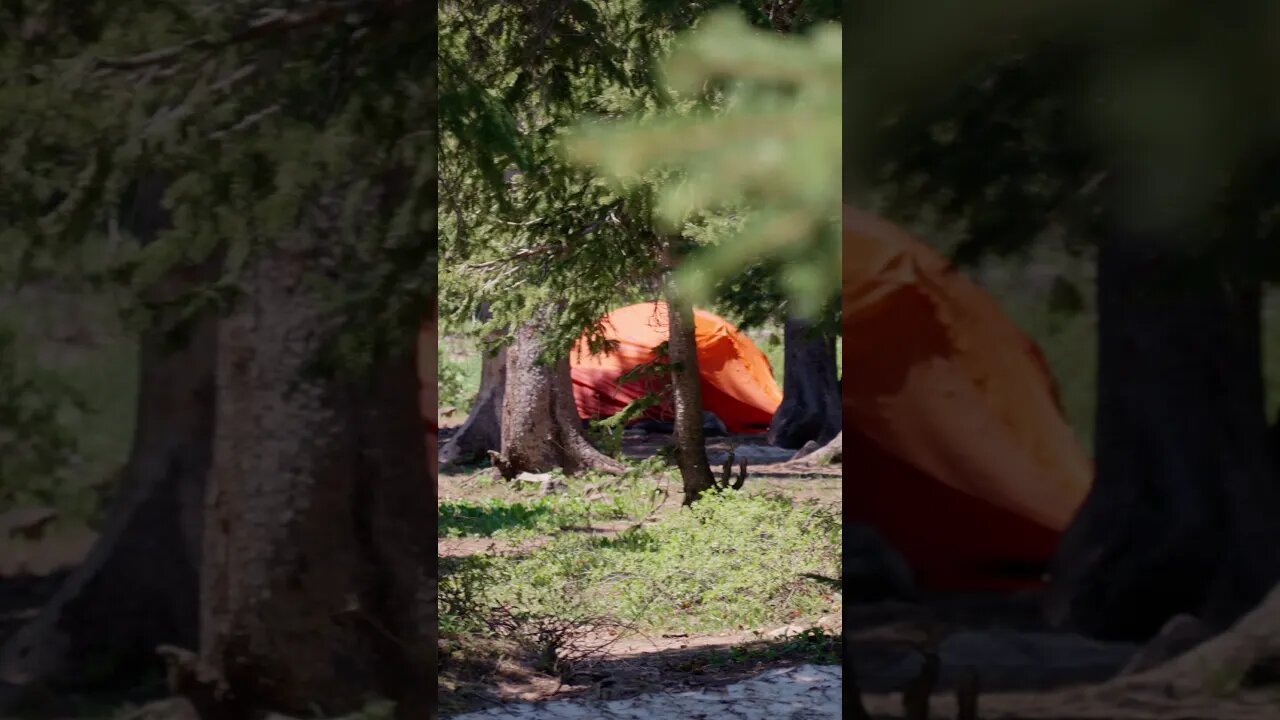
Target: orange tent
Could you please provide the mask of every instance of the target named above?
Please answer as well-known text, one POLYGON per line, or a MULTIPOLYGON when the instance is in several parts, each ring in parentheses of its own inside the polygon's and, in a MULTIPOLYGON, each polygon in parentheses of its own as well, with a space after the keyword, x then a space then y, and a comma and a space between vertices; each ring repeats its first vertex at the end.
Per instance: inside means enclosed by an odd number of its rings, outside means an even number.
MULTIPOLYGON (((618 309, 602 318, 606 337, 613 343, 612 350, 592 355, 584 337, 578 341, 570 356, 574 395, 579 414, 583 418, 609 417, 622 410, 628 403, 666 386, 668 380, 663 375, 622 379, 623 374, 656 359, 658 346, 669 339, 669 331, 666 304, 660 302, 636 304, 618 309)), ((766 356, 748 337, 724 319, 704 310, 695 310, 695 329, 704 409, 715 413, 732 433, 764 432, 783 397, 766 356)), ((674 413, 667 402, 646 411, 645 417, 670 420, 674 413)))
POLYGON ((851 370, 844 379, 847 474, 845 506, 852 520, 876 527, 908 560, 922 586, 940 589, 987 589, 1035 584, 1053 552, 1059 535, 1085 498, 1092 481, 1092 464, 1063 417, 1054 380, 1040 349, 1001 312, 996 302, 928 246, 882 218, 845 206, 843 214, 843 365, 851 370))

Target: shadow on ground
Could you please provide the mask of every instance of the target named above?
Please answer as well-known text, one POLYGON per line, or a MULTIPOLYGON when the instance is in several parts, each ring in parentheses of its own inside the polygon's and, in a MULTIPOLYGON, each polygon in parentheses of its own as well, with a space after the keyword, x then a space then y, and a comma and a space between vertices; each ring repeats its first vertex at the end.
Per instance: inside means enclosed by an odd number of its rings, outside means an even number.
POLYGON ((611 653, 575 664, 563 679, 541 667, 536 652, 508 641, 446 635, 441 638, 439 699, 442 718, 476 711, 510 702, 569 699, 616 700, 656 692, 670 693, 728 685, 757 675, 765 670, 812 662, 839 663, 841 648, 837 637, 815 634, 806 636, 743 643, 740 637, 712 638, 702 637, 683 642, 680 636, 653 637, 651 643, 637 640, 627 643, 629 652, 611 653))

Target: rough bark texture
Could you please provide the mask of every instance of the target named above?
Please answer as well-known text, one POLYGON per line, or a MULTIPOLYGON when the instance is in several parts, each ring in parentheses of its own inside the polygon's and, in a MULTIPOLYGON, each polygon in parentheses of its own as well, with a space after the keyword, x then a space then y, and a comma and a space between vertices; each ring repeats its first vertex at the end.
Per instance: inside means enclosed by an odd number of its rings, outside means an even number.
MULTIPOLYGON (((438 369, 438 297, 432 297, 427 321, 422 329, 418 350, 420 395, 419 410, 427 428, 425 461, 433 506, 428 524, 431 534, 436 534, 438 515, 438 418, 439 402, 438 369)), ((427 593, 429 597, 425 617, 420 619, 426 625, 419 632, 420 639, 429 641, 425 659, 431 677, 438 677, 438 562, 434 556, 428 564, 427 593)), ((427 697, 417 696, 397 709, 401 718, 424 718, 430 720, 438 718, 438 704, 435 700, 435 692, 431 691, 427 697), (429 710, 423 715, 419 706, 423 701, 429 704, 429 710)))
POLYGON ((433 297, 428 318, 420 330, 417 350, 419 385, 419 407, 426 429, 426 465, 431 487, 432 497, 438 497, 438 468, 437 464, 438 450, 439 417, 438 354, 438 300, 433 297))
POLYGON ((483 357, 479 388, 474 402, 464 423, 441 449, 439 461, 442 466, 470 463, 486 457, 486 452, 501 449, 503 401, 506 389, 507 348, 501 348, 492 354, 487 354, 483 357))
MULTIPOLYGON (((162 315, 141 338, 135 430, 130 456, 99 539, 83 563, 73 571, 35 620, 18 631, 0 651, 0 679, 14 684, 112 682, 112 678, 93 676, 108 667, 113 675, 134 681, 140 669, 158 666, 155 647, 167 643, 194 645, 197 636, 201 519, 205 482, 211 461, 214 409, 213 377, 217 321, 211 317, 198 319, 177 344, 162 329, 172 318, 162 315)), ((217 276, 220 261, 215 257, 199 265, 175 270, 143 295, 151 302, 169 301, 217 276)), ((127 225, 146 243, 167 220, 160 206, 164 186, 153 179, 143 183, 127 225)), ((10 700, 19 693, 4 693, 10 700)))
POLYGON ((1116 232, 1103 246, 1099 259, 1100 358, 1097 421, 1097 478, 1095 486, 1061 544, 1048 599, 1051 621, 1099 636, 1133 639, 1149 637, 1175 614, 1188 613, 1221 629, 1257 603, 1280 574, 1278 546, 1280 499, 1270 466, 1263 404, 1258 285, 1233 280, 1229 266, 1211 267, 1207 258, 1189 254, 1182 259, 1161 240, 1116 232))
POLYGON ((570 474, 590 470, 619 474, 625 469, 622 464, 597 450, 586 436, 574 402, 568 358, 563 358, 551 365, 542 362, 542 323, 536 319, 516 330, 514 342, 507 351, 506 383, 501 426, 501 451, 493 455, 495 465, 503 477, 510 479, 522 472, 542 472, 561 467, 570 474))
POLYGON ((810 323, 794 318, 787 318, 784 327, 784 356, 783 401, 776 411, 768 432, 768 440, 772 445, 795 450, 811 440, 824 444, 840 432, 842 426, 840 389, 836 367, 834 342, 832 338, 814 332, 810 323))
POLYGON ((243 277, 248 296, 220 325, 216 435, 207 506, 201 612, 201 664, 223 686, 215 710, 225 717, 246 716, 251 707, 301 716, 317 712, 330 716, 353 712, 375 694, 397 700, 400 718, 427 718, 432 704, 435 643, 434 589, 431 574, 435 564, 434 510, 421 411, 423 400, 413 349, 375 354, 370 377, 307 372, 320 342, 330 328, 305 277, 315 272, 316 249, 286 243, 255 260, 243 277))
POLYGON ((702 426, 703 421, 700 379, 693 311, 690 305, 668 299, 669 334, 668 351, 672 375, 672 396, 675 415, 674 426, 675 454, 682 478, 685 506, 694 503, 703 492, 713 487, 715 480, 707 456, 702 426))

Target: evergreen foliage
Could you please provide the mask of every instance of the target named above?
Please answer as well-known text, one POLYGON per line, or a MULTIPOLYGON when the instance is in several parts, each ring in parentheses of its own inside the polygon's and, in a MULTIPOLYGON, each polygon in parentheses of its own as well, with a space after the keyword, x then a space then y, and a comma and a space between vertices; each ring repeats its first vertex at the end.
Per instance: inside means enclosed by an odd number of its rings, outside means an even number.
POLYGON ((1211 7, 1166 0, 1021 3, 1010 0, 939 4, 910 0, 864 4, 852 32, 848 94, 857 99, 847 116, 846 190, 864 202, 880 203, 897 219, 921 218, 933 213, 962 224, 967 239, 955 250, 958 260, 973 261, 987 253, 1018 253, 1047 229, 1065 229, 1075 250, 1087 250, 1119 209, 1126 223, 1156 228, 1171 241, 1193 242, 1202 251, 1237 253, 1248 272, 1275 273, 1276 227, 1266 216, 1280 199, 1275 130, 1280 109, 1270 78, 1278 60, 1271 39, 1280 21, 1275 5, 1264 0, 1236 0, 1211 7))
MULTIPOLYGON (((312 0, 284 5, 249 0, 228 3, 176 0, 166 2, 17 0, 0 4, 0 133, 5 139, 0 161, 0 283, 6 292, 56 276, 62 283, 123 289, 140 324, 154 318, 136 294, 171 271, 222 252, 226 272, 218 282, 181 300, 181 316, 222 307, 236 295, 238 274, 256 252, 285 237, 302 237, 323 244, 338 257, 334 267, 317 267, 308 279, 329 291, 348 331, 335 346, 350 360, 367 361, 371 352, 392 342, 409 343, 435 288, 436 154, 435 7, 411 0, 312 0), (167 184, 164 202, 172 226, 152 238, 137 237, 132 220, 140 181, 157 179, 167 184)), ((43 432, 30 425, 2 428, 25 438, 43 432)), ((0 403, 27 402, 7 395, 0 403)))
POLYGON ((654 116, 582 129, 569 145, 570 154, 579 161, 595 164, 626 187, 658 180, 654 212, 660 227, 674 233, 711 212, 729 213, 729 233, 707 232, 715 223, 707 222, 693 235, 730 236, 734 242, 705 241, 715 251, 699 253, 696 261, 682 267, 680 281, 696 302, 708 299, 717 282, 767 258, 778 259, 783 285, 801 314, 814 315, 837 293, 840 283, 838 206, 840 182, 841 38, 839 26, 820 27, 808 38, 788 37, 752 28, 735 12, 718 12, 683 39, 663 66, 664 76, 674 93, 701 99, 669 102, 654 116))
MULTIPOLYGON (((692 104, 672 98, 659 64, 680 32, 691 27, 720 3, 631 0, 608 2, 527 0, 496 5, 467 0, 457 0, 441 5, 441 153, 442 309, 458 321, 471 317, 483 303, 492 317, 479 332, 514 326, 530 318, 535 309, 550 304, 557 308, 548 350, 561 356, 581 333, 614 304, 657 296, 664 270, 662 254, 670 228, 655 225, 653 212, 663 177, 630 188, 603 181, 593 169, 569 160, 562 149, 567 131, 587 117, 617 118, 650 115, 674 104, 692 104)), ((823 2, 743 2, 753 21, 780 29, 804 27, 837 13, 838 4, 823 2)), ((712 242, 737 220, 722 215, 704 217, 679 229, 678 254, 712 242)))

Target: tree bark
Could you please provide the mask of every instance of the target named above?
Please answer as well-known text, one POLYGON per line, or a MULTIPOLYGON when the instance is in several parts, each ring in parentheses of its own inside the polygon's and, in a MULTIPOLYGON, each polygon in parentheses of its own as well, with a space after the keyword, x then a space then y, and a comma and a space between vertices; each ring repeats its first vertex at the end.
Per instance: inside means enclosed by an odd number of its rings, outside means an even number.
MULTIPOLYGON (((246 718, 251 711, 270 710, 300 716, 318 711, 331 716, 356 711, 374 694, 397 701, 399 718, 427 718, 432 704, 435 643, 434 591, 431 573, 435 561, 434 508, 424 436, 420 374, 432 368, 417 365, 411 343, 374 349, 369 377, 309 366, 334 324, 322 311, 322 297, 307 284, 319 249, 304 242, 286 241, 255 259, 244 274, 245 300, 222 321, 219 334, 218 403, 213 468, 207 501, 201 607, 200 666, 222 691, 205 717, 246 718)), ((197 707, 209 698, 191 695, 197 707)))
POLYGON ((464 423, 447 442, 440 452, 439 462, 441 466, 466 464, 483 458, 489 450, 500 450, 502 438, 502 418, 506 388, 507 348, 500 348, 492 353, 486 353, 482 361, 481 378, 475 400, 464 423))
MULTIPOLYGON (((0 680, 22 685, 48 681, 59 687, 80 686, 97 681, 112 684, 131 682, 146 668, 159 668, 155 648, 162 644, 194 645, 197 637, 200 548, 204 486, 210 466, 214 416, 214 364, 216 341, 216 316, 198 317, 183 335, 175 337, 166 328, 176 315, 174 311, 160 312, 140 338, 138 398, 131 453, 98 541, 38 615, 11 638, 0 651, 0 680), (110 668, 110 677, 95 677, 90 668, 110 668)), ((169 222, 161 202, 165 185, 154 177, 141 182, 125 225, 145 243, 154 241, 157 231, 169 222)), ((174 301, 188 291, 218 278, 220 259, 213 256, 200 264, 176 269, 142 294, 143 300, 155 303, 174 301)))
POLYGON ((676 459, 681 473, 684 494, 683 505, 689 505, 697 501, 702 493, 714 487, 715 481, 707 456, 702 426, 703 422, 700 377, 693 310, 691 306, 671 297, 669 292, 667 301, 669 331, 668 354, 671 365, 674 417, 674 438, 676 459))
POLYGON ((420 329, 417 351, 419 386, 419 409, 426 428, 426 465, 433 497, 438 497, 438 414, 439 410, 438 361, 438 298, 432 298, 427 320, 420 329))
POLYGON ((834 342, 832 338, 815 332, 810 323, 789 316, 784 325, 784 357, 783 400, 774 415, 767 436, 770 444, 789 449, 798 449, 811 440, 826 444, 841 431, 842 424, 840 387, 836 368, 834 342))
POLYGON ((596 471, 618 474, 626 468, 619 462, 603 454, 592 445, 586 436, 574 402, 568 357, 562 358, 549 365, 543 362, 543 328, 547 312, 519 328, 506 356, 506 381, 501 426, 501 451, 493 455, 495 466, 504 478, 512 479, 522 472, 542 472, 562 467, 569 474, 587 471, 596 471))
POLYGON ((1099 258, 1099 400, 1097 412, 1097 476, 1094 488, 1060 543, 1047 605, 1051 621, 1098 636, 1131 639, 1147 638, 1177 613, 1187 613, 1221 629, 1256 604, 1280 575, 1280 558, 1274 550, 1280 537, 1280 495, 1270 465, 1264 412, 1260 341, 1260 285, 1240 279, 1235 265, 1210 258, 1207 253, 1181 252, 1164 239, 1118 231, 1103 244, 1099 258))

